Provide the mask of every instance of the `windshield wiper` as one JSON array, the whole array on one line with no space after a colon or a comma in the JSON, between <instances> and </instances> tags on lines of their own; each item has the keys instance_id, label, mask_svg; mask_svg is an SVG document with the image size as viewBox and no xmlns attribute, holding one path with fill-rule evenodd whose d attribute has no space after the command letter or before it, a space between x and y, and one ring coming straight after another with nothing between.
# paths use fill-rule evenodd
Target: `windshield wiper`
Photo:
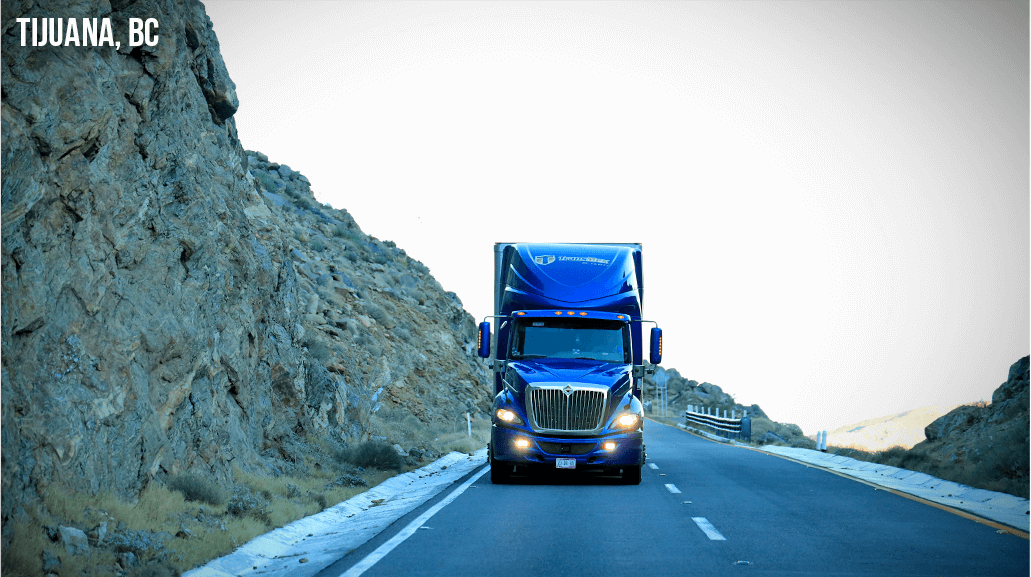
<instances>
[{"instance_id":1,"label":"windshield wiper","mask_svg":"<svg viewBox=\"0 0 1031 577\"><path fill-rule=\"evenodd\" d=\"M544 358L549 358L549 356L544 354L515 354L511 357L515 360L533 359Z\"/></svg>"}]
</instances>

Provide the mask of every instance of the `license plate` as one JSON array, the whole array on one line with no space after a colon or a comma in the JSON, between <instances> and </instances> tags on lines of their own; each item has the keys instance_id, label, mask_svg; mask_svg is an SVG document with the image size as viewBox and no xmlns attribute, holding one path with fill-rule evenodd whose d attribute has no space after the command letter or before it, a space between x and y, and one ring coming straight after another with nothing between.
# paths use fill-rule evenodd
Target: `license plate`
<instances>
[{"instance_id":1,"label":"license plate","mask_svg":"<svg viewBox=\"0 0 1031 577\"><path fill-rule=\"evenodd\" d=\"M575 469L576 465L576 460L567 458L557 458L556 461L556 467L560 469Z\"/></svg>"}]
</instances>

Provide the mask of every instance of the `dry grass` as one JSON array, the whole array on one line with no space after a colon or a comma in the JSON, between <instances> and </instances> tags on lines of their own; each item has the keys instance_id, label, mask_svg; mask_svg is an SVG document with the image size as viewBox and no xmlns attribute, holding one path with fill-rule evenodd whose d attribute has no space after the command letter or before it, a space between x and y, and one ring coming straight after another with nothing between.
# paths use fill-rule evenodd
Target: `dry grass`
<instances>
[{"instance_id":1,"label":"dry grass","mask_svg":"<svg viewBox=\"0 0 1031 577\"><path fill-rule=\"evenodd\" d=\"M163 549L138 553L139 564L135 571L156 569L159 574L181 572L228 553L255 537L344 501L381 483L398 472L370 468L362 472L348 465L327 466L333 460L326 455L318 459L323 465L317 468L313 457L305 457L306 474L297 476L270 476L234 468L235 488L244 488L260 502L260 508L237 516L227 513L228 498L210 500L221 501L218 505L185 499L187 494L212 496L215 489L211 482L197 476L165 485L152 481L135 502L128 502L110 494L91 495L53 488L46 493L41 506L26 505L27 516L11 522L12 545L3 551L3 575L28 577L41 574L43 550L48 550L61 558L60 575L91 577L115 574L118 554L106 547L93 547L89 556L73 556L66 553L59 542L52 542L47 536L46 527L71 526L87 531L106 521L110 537L122 523L122 530L151 534L165 531L173 536L185 529L194 535L165 539ZM342 478L365 481L365 487L337 482ZM233 494L233 488L225 488L222 496ZM401 470L412 468L405 463Z\"/></svg>"},{"instance_id":2,"label":"dry grass","mask_svg":"<svg viewBox=\"0 0 1031 577\"><path fill-rule=\"evenodd\" d=\"M446 454L452 451L471 453L486 446L490 435L490 420L479 418L472 419L472 435L468 435L468 427L464 412L459 414L446 423L435 423L425 424L409 413L401 409L394 408L382 410L372 416L371 421L374 434L385 437L388 444L398 444L406 449L416 448L435 454Z\"/></svg>"},{"instance_id":3,"label":"dry grass","mask_svg":"<svg viewBox=\"0 0 1031 577\"><path fill-rule=\"evenodd\" d=\"M373 417L373 434L388 439L376 445L390 447L396 442L407 449L419 448L425 455L422 459L403 459L395 469L360 468L352 463L336 461L331 456L339 450L318 439L306 439L313 455L302 455L298 461L303 474L274 476L233 468L234 487L219 487L212 479L186 474L170 477L163 482L152 481L132 503L110 494L89 495L52 487L38 506L25 504L27 515L11 522L12 544L2 552L3 576L40 576L44 549L61 558L60 576L97 577L118 572L118 554L108 547L94 547L88 556L72 556L47 536L46 527L71 526L88 532L102 523L107 523L108 535L130 531L151 535L162 532L187 536L165 539L163 549L138 553L139 565L129 574L140 574L153 570L162 575L185 571L228 553L257 536L342 502L379 484L399 472L409 471L453 450L469 454L487 445L491 424L486 419L473 419L472 436L468 435L464 413L449 423L424 424L403 411L383 411ZM259 502L259 506L240 515L228 514L229 498L237 488L244 488ZM348 478L361 478L368 486L349 486Z\"/></svg>"}]
</instances>

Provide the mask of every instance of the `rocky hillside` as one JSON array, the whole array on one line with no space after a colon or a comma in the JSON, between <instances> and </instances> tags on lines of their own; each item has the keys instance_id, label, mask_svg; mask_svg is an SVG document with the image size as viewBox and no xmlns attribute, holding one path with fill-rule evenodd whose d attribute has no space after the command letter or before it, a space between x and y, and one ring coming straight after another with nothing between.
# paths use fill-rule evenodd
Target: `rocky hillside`
<instances>
[{"instance_id":1,"label":"rocky hillside","mask_svg":"<svg viewBox=\"0 0 1031 577\"><path fill-rule=\"evenodd\" d=\"M377 410L401 410L421 423L446 423L465 410L484 417L490 405L485 371L474 359L475 324L454 294L446 292L422 265L396 246L364 234L347 212L316 203L307 178L242 146L232 118L239 104L204 6L194 0L85 1L75 2L3 2L2 119L2 397L3 549L8 550L11 523L42 503L46 492L113 493L131 502L149 485L190 471L231 487L234 469L265 474L296 470L308 446L328 441L343 447L378 434L371 423ZM125 34L128 18L158 18L161 32L157 46L85 47L21 47L16 17L110 17L117 36Z\"/></svg>"},{"instance_id":2,"label":"rocky hillside","mask_svg":"<svg viewBox=\"0 0 1031 577\"><path fill-rule=\"evenodd\" d=\"M701 407L729 415L733 411L740 416L746 411L752 418L752 442L759 444L780 444L805 448L815 448L815 442L805 437L801 428L794 424L779 423L771 420L757 404L745 405L737 402L733 396L724 392L719 386L682 377L676 368L669 369L649 364L649 368L655 370L654 374L645 377L645 406L649 416L656 418L662 415L662 408L656 401L655 393L658 386L664 384L667 389L667 400L666 417L671 422L683 422L683 412L691 405L697 410Z\"/></svg>"},{"instance_id":3,"label":"rocky hillside","mask_svg":"<svg viewBox=\"0 0 1031 577\"><path fill-rule=\"evenodd\" d=\"M989 405L967 405L959 407L929 424L925 429L926 439L901 457L913 469L980 488L1005 492L1027 498L1029 489L1029 452L1031 448L1029 433L1029 357L1025 356L1010 367L1007 380L996 389Z\"/></svg>"}]
</instances>

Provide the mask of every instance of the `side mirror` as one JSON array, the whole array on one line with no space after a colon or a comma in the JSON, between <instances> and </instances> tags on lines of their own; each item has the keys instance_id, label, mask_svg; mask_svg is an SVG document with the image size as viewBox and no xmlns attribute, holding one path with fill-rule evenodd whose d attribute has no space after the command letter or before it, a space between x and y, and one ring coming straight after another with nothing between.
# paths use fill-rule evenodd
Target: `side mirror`
<instances>
[{"instance_id":1,"label":"side mirror","mask_svg":"<svg viewBox=\"0 0 1031 577\"><path fill-rule=\"evenodd\" d=\"M661 363L662 349L662 329L658 328L651 328L650 347L650 362L657 365Z\"/></svg>"},{"instance_id":2,"label":"side mirror","mask_svg":"<svg viewBox=\"0 0 1031 577\"><path fill-rule=\"evenodd\" d=\"M490 340L491 330L489 322L483 322L479 324L478 337L478 355L482 358L488 358L490 355Z\"/></svg>"}]
</instances>

